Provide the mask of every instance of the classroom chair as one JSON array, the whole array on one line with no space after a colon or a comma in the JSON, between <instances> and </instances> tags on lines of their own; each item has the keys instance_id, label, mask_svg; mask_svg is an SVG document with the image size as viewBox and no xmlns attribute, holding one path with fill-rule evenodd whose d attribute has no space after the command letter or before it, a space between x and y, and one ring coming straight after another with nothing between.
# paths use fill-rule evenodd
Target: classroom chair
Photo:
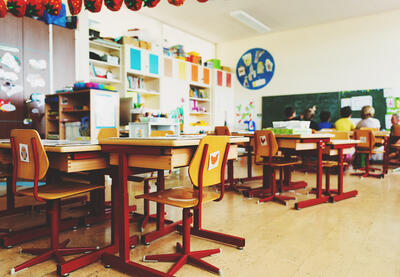
<instances>
[{"instance_id":1,"label":"classroom chair","mask_svg":"<svg viewBox=\"0 0 400 277\"><path fill-rule=\"evenodd\" d=\"M143 261L148 262L176 262L170 269L168 275L174 275L184 264L188 263L206 270L219 274L222 274L220 269L202 260L205 257L220 253L222 249L217 249L197 251L192 251L190 247L190 231L192 220L191 209L196 213L201 207L203 203L222 200L224 193L224 189L225 169L230 146L228 136L206 136L201 141L189 165L189 176L194 188L186 188L182 187L169 189L159 192L145 194L135 197L145 199L159 203L169 205L183 209L183 231L182 244L177 243L176 248L176 253L171 254L153 255L147 255L143 257ZM220 185L220 192L213 190L207 190L206 187Z\"/></svg>"},{"instance_id":2,"label":"classroom chair","mask_svg":"<svg viewBox=\"0 0 400 277\"><path fill-rule=\"evenodd\" d=\"M225 136L230 136L231 134L229 128L226 126L215 126L214 130L214 134L220 136L220 135Z\"/></svg>"},{"instance_id":3,"label":"classroom chair","mask_svg":"<svg viewBox=\"0 0 400 277\"><path fill-rule=\"evenodd\" d=\"M284 168L300 164L302 162L296 158L277 156L278 150L278 145L274 133L270 130L263 130L261 131L255 131L254 136L255 156L254 158L255 164L263 166L264 185L262 188L254 189L245 192L245 195L250 196L262 197L257 201L260 203L270 201L275 201L285 205L287 200L294 200L294 197L279 195L277 191L276 169L279 169L281 173L281 179L280 183L282 187L283 179L283 175L282 173ZM266 183L268 177L269 188L265 187Z\"/></svg>"},{"instance_id":4,"label":"classroom chair","mask_svg":"<svg viewBox=\"0 0 400 277\"><path fill-rule=\"evenodd\" d=\"M88 184L65 182L61 182L54 184L48 184L38 187L39 180L41 180L46 176L49 166L49 161L37 131L30 129L15 129L11 131L10 140L11 144L13 167L12 185L14 194L17 194L16 187L17 179L21 179L33 181L34 187L18 191L18 195L31 196L38 201L46 202L47 206L47 217L49 220L51 231L51 239L50 248L33 249L22 249L21 252L36 255L38 256L11 269L11 274L45 261L53 257L60 265L65 262L63 256L68 255L74 255L98 250L98 247L66 247L70 240L68 239L60 243L59 238L60 212L60 203L62 198L73 196L79 194L90 192L99 189L103 189L105 187Z\"/></svg>"},{"instance_id":5,"label":"classroom chair","mask_svg":"<svg viewBox=\"0 0 400 277\"><path fill-rule=\"evenodd\" d=\"M393 133L391 133L390 138L389 140L391 144L390 147L390 154L389 159L390 157L389 163L392 165L396 165L398 166L400 163L400 149L399 151L400 145L400 125L394 125L393 128ZM395 169L398 170L397 168Z\"/></svg>"},{"instance_id":6,"label":"classroom chair","mask_svg":"<svg viewBox=\"0 0 400 277\"><path fill-rule=\"evenodd\" d=\"M373 154L384 153L384 151L380 150L375 147L376 143L376 140L372 129L360 129L354 131L354 140L359 140L362 142L357 145L356 150L356 154L364 158L365 163L365 167L358 169L364 172L351 173L355 175L363 177L368 177L368 176L380 178L384 178L383 168L381 173L371 173L371 171L380 170L377 168L370 167L370 160Z\"/></svg>"}]
</instances>

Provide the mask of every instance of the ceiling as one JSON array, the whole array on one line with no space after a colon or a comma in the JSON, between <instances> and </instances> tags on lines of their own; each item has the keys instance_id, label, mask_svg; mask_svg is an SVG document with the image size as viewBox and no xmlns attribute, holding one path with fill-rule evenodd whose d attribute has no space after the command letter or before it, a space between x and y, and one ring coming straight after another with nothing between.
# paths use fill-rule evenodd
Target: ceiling
<instances>
[{"instance_id":1,"label":"ceiling","mask_svg":"<svg viewBox=\"0 0 400 277\"><path fill-rule=\"evenodd\" d=\"M390 11L391 10L400 9L400 0L210 0L205 3L200 3L195 0L187 0L183 6L177 7L169 4L167 0L162 0L156 8L144 8L139 12L187 32L202 38L216 43L256 36L260 34L232 18L229 13L235 10L243 10L271 28L271 32L276 32L335 21L341 20L353 17L363 16Z\"/></svg>"}]
</instances>

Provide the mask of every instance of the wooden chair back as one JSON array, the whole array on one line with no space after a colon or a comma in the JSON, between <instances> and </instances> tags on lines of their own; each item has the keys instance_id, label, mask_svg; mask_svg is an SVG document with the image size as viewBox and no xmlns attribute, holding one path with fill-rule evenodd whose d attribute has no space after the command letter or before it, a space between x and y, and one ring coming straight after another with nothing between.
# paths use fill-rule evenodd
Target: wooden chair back
<instances>
[{"instance_id":1,"label":"wooden chair back","mask_svg":"<svg viewBox=\"0 0 400 277\"><path fill-rule=\"evenodd\" d=\"M275 135L271 130L258 130L260 131L255 131L254 135L254 139L255 163L258 164L265 160L265 158L270 161L271 161L273 156L278 152L278 145L276 140Z\"/></svg>"},{"instance_id":2,"label":"wooden chair back","mask_svg":"<svg viewBox=\"0 0 400 277\"><path fill-rule=\"evenodd\" d=\"M376 142L376 140L373 131L369 129L358 129L354 131L354 138L355 140L359 140L362 142L358 144L357 143L357 148L366 148L370 150L372 150Z\"/></svg>"},{"instance_id":3,"label":"wooden chair back","mask_svg":"<svg viewBox=\"0 0 400 277\"><path fill-rule=\"evenodd\" d=\"M174 131L170 130L155 130L151 132L150 137L164 137L170 135L174 135Z\"/></svg>"},{"instance_id":4,"label":"wooden chair back","mask_svg":"<svg viewBox=\"0 0 400 277\"><path fill-rule=\"evenodd\" d=\"M368 130L375 131L379 131L379 129L377 128L361 127L360 130Z\"/></svg>"},{"instance_id":5,"label":"wooden chair back","mask_svg":"<svg viewBox=\"0 0 400 277\"><path fill-rule=\"evenodd\" d=\"M117 128L103 128L101 129L100 129L98 134L97 137L98 140L103 139L109 138L112 137L119 137L118 130Z\"/></svg>"},{"instance_id":6,"label":"wooden chair back","mask_svg":"<svg viewBox=\"0 0 400 277\"><path fill-rule=\"evenodd\" d=\"M334 135L334 139L341 140L349 140L350 138L350 132L346 131L338 131L332 130L334 131L324 132L325 133L333 134Z\"/></svg>"},{"instance_id":7,"label":"wooden chair back","mask_svg":"<svg viewBox=\"0 0 400 277\"><path fill-rule=\"evenodd\" d=\"M215 126L214 133L215 135L220 136L230 136L231 134L229 128L226 126Z\"/></svg>"},{"instance_id":8,"label":"wooden chair back","mask_svg":"<svg viewBox=\"0 0 400 277\"><path fill-rule=\"evenodd\" d=\"M396 137L400 137L400 125L393 125L393 136Z\"/></svg>"},{"instance_id":9,"label":"wooden chair back","mask_svg":"<svg viewBox=\"0 0 400 277\"><path fill-rule=\"evenodd\" d=\"M44 201L38 197L37 191L38 189L38 182L45 177L49 166L49 161L39 135L37 131L32 129L13 129L11 131L10 138L12 154L13 168L13 190L16 194L16 183L18 179L30 180L34 182L34 191L33 195L38 201Z\"/></svg>"},{"instance_id":10,"label":"wooden chair back","mask_svg":"<svg viewBox=\"0 0 400 277\"><path fill-rule=\"evenodd\" d=\"M206 136L201 141L189 165L189 176L193 185L197 187L210 186L220 184L223 186L225 178L225 168L229 150L229 136Z\"/></svg>"}]
</instances>

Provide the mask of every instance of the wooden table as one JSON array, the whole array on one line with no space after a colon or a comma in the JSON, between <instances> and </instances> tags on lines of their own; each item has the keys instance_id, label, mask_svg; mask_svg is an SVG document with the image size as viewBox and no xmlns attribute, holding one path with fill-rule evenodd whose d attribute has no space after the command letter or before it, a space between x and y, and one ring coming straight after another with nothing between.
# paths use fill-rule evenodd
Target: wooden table
<instances>
[{"instance_id":1,"label":"wooden table","mask_svg":"<svg viewBox=\"0 0 400 277\"><path fill-rule=\"evenodd\" d=\"M80 142L43 140L43 144L49 159L50 165L49 176L46 177L46 182L55 182L59 176L56 171L71 173L86 171L92 171L90 178L91 181L104 185L104 174L103 170L107 168L107 162L106 155L101 152L101 146L94 142L90 142L84 141ZM84 225L104 219L108 217L105 213L104 202L104 191L100 191L91 193L91 200L94 200L93 207L93 213L90 217L67 219L63 220L60 226L60 230L67 230L80 225ZM22 242L39 238L50 234L50 228L46 225L42 225L19 231L12 231L0 236L4 247L10 248L14 245ZM99 259L104 252L114 253L118 250L113 244L97 251L68 261L57 266L57 270L59 274L68 273L91 263ZM11 157L9 140L0 140L0 163L8 165L11 165ZM10 210L14 209L14 196L12 192L12 185L9 180L7 183L7 209ZM63 203L69 203L67 198Z\"/></svg>"},{"instance_id":2,"label":"wooden table","mask_svg":"<svg viewBox=\"0 0 400 277\"><path fill-rule=\"evenodd\" d=\"M171 170L175 168L188 166L198 144L199 144L201 137L197 136L183 136L181 137L149 138L140 139L138 138L111 138L99 140L103 151L110 153L110 164L112 168L112 175L113 181L112 192L113 210L112 215L113 241L119 245L119 257L112 254L104 254L102 260L105 265L129 274L134 274L140 276L169 276L159 271L144 266L130 261L130 246L131 238L129 234L128 203L127 176L142 171L158 171L157 190L165 190L164 177L164 170ZM236 246L240 248L245 246L245 239L211 231L202 228L201 221L201 209L194 214L194 222L191 230L191 234L203 237ZM179 229L179 221L165 226L164 219L164 205L157 203L157 230L143 236L143 242L147 243L164 235ZM232 145L227 159L237 159L237 148L236 143L248 142L249 138L239 137L231 137L230 142Z\"/></svg>"}]
</instances>

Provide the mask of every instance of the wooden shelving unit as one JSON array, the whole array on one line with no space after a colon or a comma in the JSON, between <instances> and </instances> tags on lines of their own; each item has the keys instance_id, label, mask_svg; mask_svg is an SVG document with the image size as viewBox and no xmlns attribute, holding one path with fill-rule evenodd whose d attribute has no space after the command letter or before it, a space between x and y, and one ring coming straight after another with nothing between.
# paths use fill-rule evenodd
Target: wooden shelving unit
<instances>
[{"instance_id":1,"label":"wooden shelving unit","mask_svg":"<svg viewBox=\"0 0 400 277\"><path fill-rule=\"evenodd\" d=\"M188 116L189 114L188 122L189 124L186 129L189 129L189 132L196 132L199 130L209 131L212 126L211 105L211 91L209 86L203 84L191 82L189 85L189 111ZM207 126L191 126L197 122L204 122Z\"/></svg>"},{"instance_id":2,"label":"wooden shelving unit","mask_svg":"<svg viewBox=\"0 0 400 277\"><path fill-rule=\"evenodd\" d=\"M66 139L66 128L65 123L74 122L81 122L83 117L87 117L89 128L86 132L86 136L92 138L96 138L100 123L101 124L105 121L98 118L108 112L108 116L107 121L111 121L115 122L114 127L119 128L119 93L100 90L82 90L80 91L72 92L48 95L46 95L45 114L45 135L46 139ZM104 107L104 105L108 105L110 108ZM113 127L111 126L103 126L106 127Z\"/></svg>"},{"instance_id":3,"label":"wooden shelving unit","mask_svg":"<svg viewBox=\"0 0 400 277\"><path fill-rule=\"evenodd\" d=\"M105 61L97 60L89 57L90 81L114 86L118 89L120 89L122 76L121 63L121 46L113 46L103 43L95 41L89 41L89 50L98 51L102 52L106 55L110 55L118 58L118 63L113 63ZM99 71L102 72L110 72L116 78L101 78L95 75L95 71L97 75Z\"/></svg>"}]
</instances>

